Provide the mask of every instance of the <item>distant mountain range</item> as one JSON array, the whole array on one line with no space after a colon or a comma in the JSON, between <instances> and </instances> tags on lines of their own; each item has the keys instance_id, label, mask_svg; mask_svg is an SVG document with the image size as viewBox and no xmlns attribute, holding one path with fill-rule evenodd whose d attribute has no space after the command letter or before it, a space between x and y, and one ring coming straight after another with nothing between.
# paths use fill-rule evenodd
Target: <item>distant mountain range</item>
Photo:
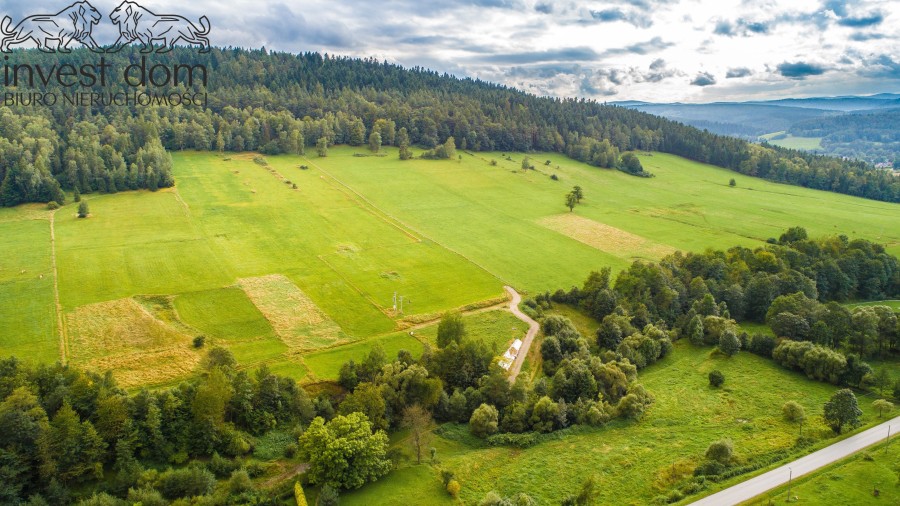
<instances>
[{"instance_id":1,"label":"distant mountain range","mask_svg":"<svg viewBox=\"0 0 900 506\"><path fill-rule=\"evenodd\" d=\"M701 104L671 103L654 103L638 101L620 101L611 104L638 110L671 119L715 133L759 141L765 135L765 141L789 147L811 150L825 154L862 159L873 163L892 162L900 157L900 94L884 93L870 96L846 96L740 102L721 102Z\"/></svg>"}]
</instances>

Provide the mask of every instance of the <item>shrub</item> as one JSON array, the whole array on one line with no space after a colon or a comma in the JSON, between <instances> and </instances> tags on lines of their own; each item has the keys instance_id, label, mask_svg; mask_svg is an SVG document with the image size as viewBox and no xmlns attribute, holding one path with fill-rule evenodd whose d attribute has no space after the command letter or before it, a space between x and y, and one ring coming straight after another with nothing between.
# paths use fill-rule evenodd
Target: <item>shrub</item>
<instances>
[{"instance_id":1,"label":"shrub","mask_svg":"<svg viewBox=\"0 0 900 506\"><path fill-rule=\"evenodd\" d=\"M447 492L455 499L458 498L461 489L461 485L455 478L449 481L446 487Z\"/></svg>"},{"instance_id":2,"label":"shrub","mask_svg":"<svg viewBox=\"0 0 900 506\"><path fill-rule=\"evenodd\" d=\"M751 353L768 358L772 358L772 353L777 344L776 338L770 335L761 333L759 334L754 334L750 339L748 349Z\"/></svg>"},{"instance_id":3,"label":"shrub","mask_svg":"<svg viewBox=\"0 0 900 506\"><path fill-rule=\"evenodd\" d=\"M339 503L339 494L337 489L327 484L326 484L320 490L316 506L337 506Z\"/></svg>"},{"instance_id":4,"label":"shrub","mask_svg":"<svg viewBox=\"0 0 900 506\"><path fill-rule=\"evenodd\" d=\"M231 495L239 495L248 491L253 490L253 484L246 470L240 469L232 473L227 484L228 490Z\"/></svg>"},{"instance_id":5,"label":"shrub","mask_svg":"<svg viewBox=\"0 0 900 506\"><path fill-rule=\"evenodd\" d=\"M169 504L156 489L149 488L142 488L138 489L129 489L127 497L129 504L140 504L143 506L165 506Z\"/></svg>"},{"instance_id":6,"label":"shrub","mask_svg":"<svg viewBox=\"0 0 900 506\"><path fill-rule=\"evenodd\" d=\"M491 405L483 403L474 411L469 421L471 432L478 437L484 438L497 432L498 428L498 422L499 414L496 408Z\"/></svg>"},{"instance_id":7,"label":"shrub","mask_svg":"<svg viewBox=\"0 0 900 506\"><path fill-rule=\"evenodd\" d=\"M729 186L734 187L736 186L736 180L733 178L731 178L729 182Z\"/></svg>"},{"instance_id":8,"label":"shrub","mask_svg":"<svg viewBox=\"0 0 900 506\"><path fill-rule=\"evenodd\" d=\"M517 434L509 433L502 433L489 436L486 440L490 446L509 446L517 448L528 448L540 442L539 434L534 432L528 432L526 433Z\"/></svg>"},{"instance_id":9,"label":"shrub","mask_svg":"<svg viewBox=\"0 0 900 506\"><path fill-rule=\"evenodd\" d=\"M197 336L195 336L193 340L193 346L196 348L200 348L204 346L205 342L205 336L201 335Z\"/></svg>"},{"instance_id":10,"label":"shrub","mask_svg":"<svg viewBox=\"0 0 900 506\"><path fill-rule=\"evenodd\" d=\"M441 473L442 482L445 488L447 487L450 481L455 480L455 475L456 474L451 471L447 470L442 470Z\"/></svg>"},{"instance_id":11,"label":"shrub","mask_svg":"<svg viewBox=\"0 0 900 506\"><path fill-rule=\"evenodd\" d=\"M159 476L157 488L164 497L171 500L183 497L190 497L206 495L213 491L216 483L215 476L206 469L193 465L184 468L166 471Z\"/></svg>"},{"instance_id":12,"label":"shrub","mask_svg":"<svg viewBox=\"0 0 900 506\"><path fill-rule=\"evenodd\" d=\"M706 460L696 467L694 471L694 476L714 476L721 475L726 470L726 466L717 461L711 460Z\"/></svg>"},{"instance_id":13,"label":"shrub","mask_svg":"<svg viewBox=\"0 0 900 506\"><path fill-rule=\"evenodd\" d=\"M47 205L47 209L50 210L55 210L59 209L60 206L58 202L54 201L50 201Z\"/></svg>"},{"instance_id":14,"label":"shrub","mask_svg":"<svg viewBox=\"0 0 900 506\"><path fill-rule=\"evenodd\" d=\"M885 413L889 413L894 409L894 404L884 399L880 399L873 401L872 406L878 413L879 417L883 417Z\"/></svg>"},{"instance_id":15,"label":"shrub","mask_svg":"<svg viewBox=\"0 0 900 506\"><path fill-rule=\"evenodd\" d=\"M805 341L798 341L784 340L772 351L772 357L775 362L783 366L803 371L811 379L825 381L836 385L840 384L843 377L848 368L847 359L839 352Z\"/></svg>"},{"instance_id":16,"label":"shrub","mask_svg":"<svg viewBox=\"0 0 900 506\"><path fill-rule=\"evenodd\" d=\"M559 178L556 174L552 174L550 177L552 180L557 181L559 180Z\"/></svg>"},{"instance_id":17,"label":"shrub","mask_svg":"<svg viewBox=\"0 0 900 506\"><path fill-rule=\"evenodd\" d=\"M725 330L721 335L718 345L719 350L726 355L730 357L738 353L741 347L740 341L735 333L730 330Z\"/></svg>"},{"instance_id":18,"label":"shrub","mask_svg":"<svg viewBox=\"0 0 900 506\"><path fill-rule=\"evenodd\" d=\"M86 201L82 201L79 205L78 210L78 218L86 218L90 213L88 204Z\"/></svg>"},{"instance_id":19,"label":"shrub","mask_svg":"<svg viewBox=\"0 0 900 506\"><path fill-rule=\"evenodd\" d=\"M233 460L220 456L218 452L215 452L206 466L217 478L224 478L229 476L240 467L239 463Z\"/></svg>"},{"instance_id":20,"label":"shrub","mask_svg":"<svg viewBox=\"0 0 900 506\"><path fill-rule=\"evenodd\" d=\"M724 383L725 379L724 374L718 370L714 370L709 373L708 377L710 385L717 388L720 387Z\"/></svg>"},{"instance_id":21,"label":"shrub","mask_svg":"<svg viewBox=\"0 0 900 506\"><path fill-rule=\"evenodd\" d=\"M730 463L733 456L733 444L728 438L711 443L707 449L704 455L708 460L717 462L723 465L727 465Z\"/></svg>"},{"instance_id":22,"label":"shrub","mask_svg":"<svg viewBox=\"0 0 900 506\"><path fill-rule=\"evenodd\" d=\"M805 412L803 406L794 401L787 401L782 408L782 412L785 419L791 422L796 423L805 420Z\"/></svg>"}]
</instances>

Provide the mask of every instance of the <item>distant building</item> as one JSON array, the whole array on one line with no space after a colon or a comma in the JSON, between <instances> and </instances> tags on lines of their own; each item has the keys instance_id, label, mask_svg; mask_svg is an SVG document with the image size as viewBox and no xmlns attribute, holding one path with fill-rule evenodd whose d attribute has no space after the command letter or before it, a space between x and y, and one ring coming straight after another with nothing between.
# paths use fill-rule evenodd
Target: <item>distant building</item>
<instances>
[{"instance_id":1,"label":"distant building","mask_svg":"<svg viewBox=\"0 0 900 506\"><path fill-rule=\"evenodd\" d=\"M508 350L502 355L500 361L497 363L506 370L510 370L509 369L517 357L522 345L522 340L516 339L512 344Z\"/></svg>"},{"instance_id":2,"label":"distant building","mask_svg":"<svg viewBox=\"0 0 900 506\"><path fill-rule=\"evenodd\" d=\"M886 169L890 170L894 168L892 162L881 162L883 163L879 163L875 164L875 168L878 169Z\"/></svg>"}]
</instances>

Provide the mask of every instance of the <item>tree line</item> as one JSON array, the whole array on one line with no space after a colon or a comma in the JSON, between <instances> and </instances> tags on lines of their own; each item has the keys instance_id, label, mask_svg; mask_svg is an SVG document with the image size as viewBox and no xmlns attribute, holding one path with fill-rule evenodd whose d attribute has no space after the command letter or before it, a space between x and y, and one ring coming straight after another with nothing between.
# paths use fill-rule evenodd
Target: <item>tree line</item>
<instances>
[{"instance_id":1,"label":"tree line","mask_svg":"<svg viewBox=\"0 0 900 506\"><path fill-rule=\"evenodd\" d=\"M278 495L255 490L250 480L263 470L247 459L259 437L279 428L297 434L318 415L332 418L334 411L328 397L312 398L292 379L275 375L264 366L253 372L239 371L229 351L217 347L207 354L199 377L159 391L143 390L130 394L117 387L110 373L101 375L62 365L29 365L13 357L0 360L0 504L68 504L92 494L83 504L143 504L149 506L170 504L186 498L199 497L202 504L264 504L276 500ZM296 438L291 451L299 451Z\"/></svg>"},{"instance_id":2,"label":"tree line","mask_svg":"<svg viewBox=\"0 0 900 506\"><path fill-rule=\"evenodd\" d=\"M811 378L839 385L889 388L887 370L875 371L863 360L871 358L890 359L900 354L900 328L897 313L888 306L876 305L849 308L839 303L854 299L888 299L900 296L900 262L880 245L867 241L839 236L810 240L805 230L796 226L760 248L735 247L725 251L708 250L702 253L673 253L657 263L635 262L611 281L609 268L591 274L582 286L539 295L525 302L525 310L539 319L554 301L577 305L601 323L592 346L607 360L625 360L640 368L667 354L671 340L686 338L698 345L714 345L729 356L743 348L804 372ZM559 352L567 347L558 338L548 337L542 346L545 370L550 375L565 356ZM736 325L741 321L767 323L776 337L761 333L750 336Z\"/></svg>"},{"instance_id":3,"label":"tree line","mask_svg":"<svg viewBox=\"0 0 900 506\"><path fill-rule=\"evenodd\" d=\"M179 82L153 90L158 93L200 91L209 93L206 108L182 106L67 106L61 101L50 107L13 106L9 108L44 150L24 141L14 143L31 153L17 170L27 170L47 182L36 190L15 186L3 203L42 201L54 195L53 180L63 189L79 188L83 192L170 185L165 168L139 164L137 153L155 138L167 150L184 149L300 153L313 146L321 152L333 144L365 145L377 133L382 145L401 147L408 158L410 144L433 150L433 157L449 156L448 139L453 138L454 150L556 151L598 167L617 167L622 152L656 150L771 180L891 202L900 201L900 180L859 162L821 156L769 146L759 146L629 109L586 100L538 97L506 87L471 79L460 79L417 67L410 69L372 59L358 59L309 53L298 55L231 48L215 48L206 55L183 49L153 57L156 64L191 64L206 65L209 75L208 89ZM14 51L8 63L57 64L53 57L36 51ZM134 47L106 56L113 68L122 69L139 57ZM65 58L77 66L93 62L96 54L77 49ZM118 81L93 90L104 93L126 91ZM14 163L0 166L0 181L5 181Z\"/></svg>"}]
</instances>

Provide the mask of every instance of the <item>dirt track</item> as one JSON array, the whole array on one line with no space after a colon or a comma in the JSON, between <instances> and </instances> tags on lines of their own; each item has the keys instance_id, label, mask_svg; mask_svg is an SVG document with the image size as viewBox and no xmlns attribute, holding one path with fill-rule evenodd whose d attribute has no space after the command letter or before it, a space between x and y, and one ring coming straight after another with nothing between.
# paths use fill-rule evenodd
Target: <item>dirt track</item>
<instances>
[{"instance_id":1,"label":"dirt track","mask_svg":"<svg viewBox=\"0 0 900 506\"><path fill-rule=\"evenodd\" d=\"M510 294L512 298L509 308L513 315L530 326L523 341L523 344L510 369L510 374L509 378L511 383L514 383L521 369L523 363L534 338L539 330L540 327L538 323L523 313L518 307L521 301L521 295L509 286L504 286L505 290Z\"/></svg>"}]
</instances>

